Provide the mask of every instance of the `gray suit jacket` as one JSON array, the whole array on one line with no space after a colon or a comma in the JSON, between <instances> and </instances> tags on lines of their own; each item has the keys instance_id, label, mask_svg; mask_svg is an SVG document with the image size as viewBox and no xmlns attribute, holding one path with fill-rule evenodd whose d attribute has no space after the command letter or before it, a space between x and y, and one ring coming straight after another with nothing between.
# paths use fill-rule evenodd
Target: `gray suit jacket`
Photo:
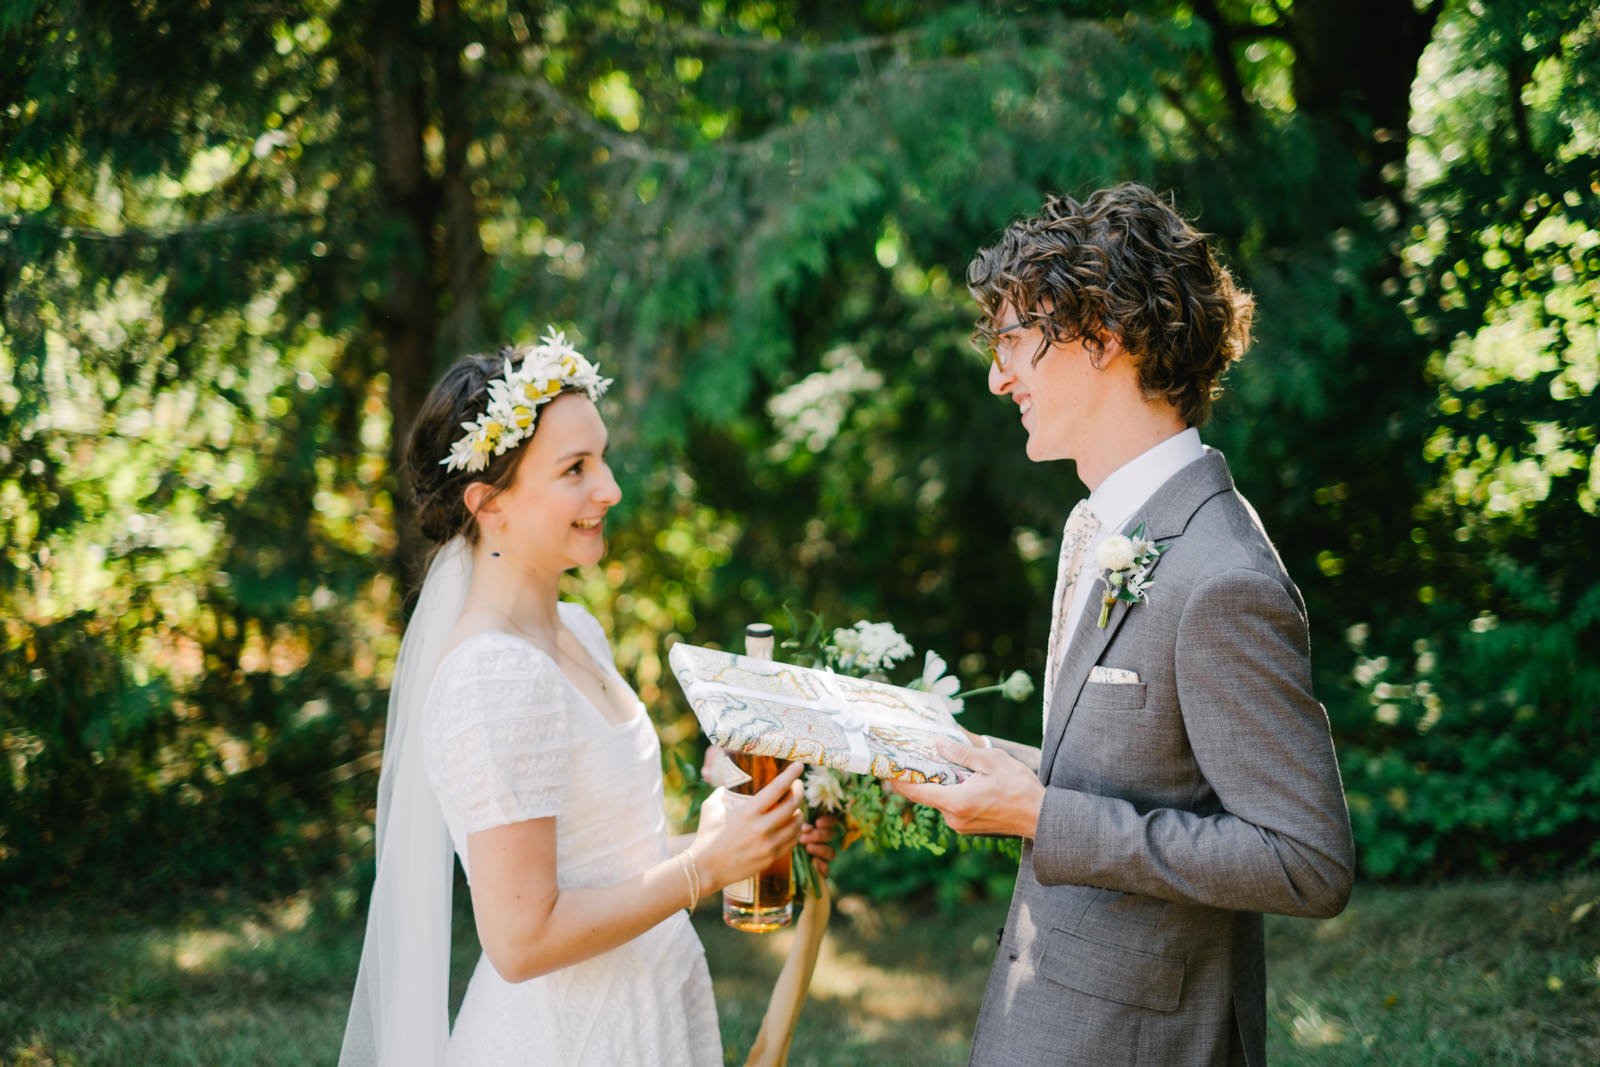
<instances>
[{"instance_id":1,"label":"gray suit jacket","mask_svg":"<svg viewBox=\"0 0 1600 1067\"><path fill-rule=\"evenodd\" d=\"M1046 789L1035 840L1026 843L1013 899L974 1035L971 1063L982 1065L1263 1065L1265 1061L1265 974L1261 912L1325 918L1343 910L1354 871L1351 829L1325 711L1312 694L1304 604L1249 504L1237 493L1221 454L1210 450L1162 486L1123 531L1146 522L1146 535L1168 547L1155 566L1147 602L1114 606L1105 629L1098 628L1099 596L1091 595L1057 680L1042 750L1002 742L1001 746L1037 768ZM1136 671L1138 684L1090 683L1087 676L1096 664Z\"/></svg>"}]
</instances>

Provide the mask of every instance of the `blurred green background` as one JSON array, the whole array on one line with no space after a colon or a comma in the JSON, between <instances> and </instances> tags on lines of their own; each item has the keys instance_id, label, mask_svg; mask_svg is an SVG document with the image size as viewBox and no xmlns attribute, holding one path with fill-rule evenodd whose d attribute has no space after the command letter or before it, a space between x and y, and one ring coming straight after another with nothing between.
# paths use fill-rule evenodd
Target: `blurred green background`
<instances>
[{"instance_id":1,"label":"blurred green background","mask_svg":"<svg viewBox=\"0 0 1600 1067\"><path fill-rule=\"evenodd\" d=\"M0 2L0 583L0 903L29 906L67 892L120 900L339 885L344 914L358 917L371 868L370 823L388 680L421 545L396 500L394 449L434 376L457 355L564 327L619 381L606 405L624 499L606 564L569 585L600 616L670 747L693 760L699 735L663 665L671 641L732 642L750 619L781 621L785 601L832 619L884 618L947 659L970 687L1042 662L1059 523L1082 490L1069 464L1030 465L1012 410L986 394L963 277L971 252L1046 195L1135 178L1176 194L1259 301L1259 335L1206 432L1261 513L1309 603L1317 684L1334 726L1366 879L1402 881L1592 870L1600 856L1600 592L1595 515L1600 497L1600 17L1587 2L1295 0L1098 3L785 2L141 2L85 4ZM851 858L838 873L847 890L950 904L1006 892L1007 862L972 853L950 863ZM970 727L1037 738L1038 707L973 701Z\"/></svg>"}]
</instances>

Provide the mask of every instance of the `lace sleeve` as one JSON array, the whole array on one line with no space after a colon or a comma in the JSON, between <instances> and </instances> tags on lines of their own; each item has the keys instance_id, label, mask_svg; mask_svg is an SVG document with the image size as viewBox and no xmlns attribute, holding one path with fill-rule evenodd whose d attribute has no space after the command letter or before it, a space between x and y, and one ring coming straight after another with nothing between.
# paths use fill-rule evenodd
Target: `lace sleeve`
<instances>
[{"instance_id":1,"label":"lace sleeve","mask_svg":"<svg viewBox=\"0 0 1600 1067\"><path fill-rule=\"evenodd\" d=\"M461 649L443 668L450 673L441 679L431 722L432 776L443 806L456 812L467 834L533 818L555 816L560 812L566 788L570 741L566 694L557 667L538 651L515 639L489 640Z\"/></svg>"}]
</instances>

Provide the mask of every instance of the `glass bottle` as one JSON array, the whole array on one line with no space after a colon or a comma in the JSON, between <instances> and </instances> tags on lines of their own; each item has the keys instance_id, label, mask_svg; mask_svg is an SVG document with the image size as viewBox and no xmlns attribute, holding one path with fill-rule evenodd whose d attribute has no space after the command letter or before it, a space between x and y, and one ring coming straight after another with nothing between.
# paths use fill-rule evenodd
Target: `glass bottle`
<instances>
[{"instance_id":1,"label":"glass bottle","mask_svg":"<svg viewBox=\"0 0 1600 1067\"><path fill-rule=\"evenodd\" d=\"M723 891L723 917L728 926L746 932L765 933L787 926L792 922L794 887L790 854L785 853L776 863L758 874L727 886ZM744 795L756 793L780 773L788 762L775 757L728 753L727 757L749 778L739 785L728 787L729 792ZM745 628L745 656L752 658L769 660L773 658L774 639L772 626L762 623L752 623Z\"/></svg>"}]
</instances>

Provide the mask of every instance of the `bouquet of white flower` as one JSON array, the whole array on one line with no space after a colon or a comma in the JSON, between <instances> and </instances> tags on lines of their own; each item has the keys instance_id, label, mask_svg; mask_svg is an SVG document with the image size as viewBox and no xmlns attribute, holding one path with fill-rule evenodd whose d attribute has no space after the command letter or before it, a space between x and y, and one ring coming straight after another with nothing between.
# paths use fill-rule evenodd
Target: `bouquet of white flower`
<instances>
[{"instance_id":1,"label":"bouquet of white flower","mask_svg":"<svg viewBox=\"0 0 1600 1067\"><path fill-rule=\"evenodd\" d=\"M842 823L841 849L859 841L870 853L915 848L942 855L953 843L959 848L996 848L1020 857L1020 843L1014 839L970 838L953 833L936 810L909 802L869 775L843 773L824 766L810 766L803 779L808 821L823 813L835 814ZM823 667L836 673L886 682L898 664L915 658L915 650L891 623L860 620L851 627L828 630L819 616L814 615L803 636L791 615L791 631L798 635L781 643L789 660ZM952 715L961 715L968 697L993 693L1016 702L1027 700L1034 692L1034 684L1025 671L1016 670L998 684L962 691L959 679L947 672L946 660L930 649L924 653L920 675L904 683L905 687L938 695ZM816 876L805 851L797 849L795 869L799 889Z\"/></svg>"},{"instance_id":2,"label":"bouquet of white flower","mask_svg":"<svg viewBox=\"0 0 1600 1067\"><path fill-rule=\"evenodd\" d=\"M803 635L794 624L777 661L684 644L675 645L668 659L713 746L703 775L710 783L733 786L745 776L722 752L807 762L810 766L803 782L808 818L832 813L842 827L842 848L860 840L870 853L910 848L942 854L949 848L998 848L1019 855L1018 842L962 837L949 830L940 814L883 788L881 779L896 778L916 782L955 782L965 777L966 769L938 755L939 742L968 739L955 717L963 712L966 698L992 692L1015 701L1027 700L1035 690L1026 672L1016 671L997 684L963 692L941 656L930 650L922 656L920 673L897 683L890 675L916 652L891 623L862 620L847 628L827 629L815 614ZM807 852L798 848L795 857L796 889L809 892L814 875Z\"/></svg>"},{"instance_id":3,"label":"bouquet of white flower","mask_svg":"<svg viewBox=\"0 0 1600 1067\"><path fill-rule=\"evenodd\" d=\"M1015 839L964 837L951 832L939 813L885 790L878 776L851 772L863 767L918 781L956 779L963 770L935 757L933 739L961 736L954 719L971 695L994 692L1015 701L1028 700L1035 688L1026 673L1016 670L1001 683L964 692L936 652L925 653L921 674L896 690L884 684L897 664L914 657L914 649L890 623L859 621L849 628L827 630L815 614L806 633L783 642L788 663L777 665L685 645L675 646L671 657L674 670L713 741L705 774L679 758L679 771L687 782L724 780L731 763L715 744L758 755L804 760L811 764L803 780L805 818L814 823L825 813L839 820L842 849L859 840L872 852L916 847L940 855L954 843L961 848L994 848L1020 858L1020 843ZM832 906L828 884L817 876L809 851L797 845L791 857L795 892L805 903L792 945L747 1063L767 1067L785 1062ZM840 746L837 733L852 735L857 743ZM851 705L872 723L857 721ZM881 731L870 743L865 738L875 727Z\"/></svg>"}]
</instances>

